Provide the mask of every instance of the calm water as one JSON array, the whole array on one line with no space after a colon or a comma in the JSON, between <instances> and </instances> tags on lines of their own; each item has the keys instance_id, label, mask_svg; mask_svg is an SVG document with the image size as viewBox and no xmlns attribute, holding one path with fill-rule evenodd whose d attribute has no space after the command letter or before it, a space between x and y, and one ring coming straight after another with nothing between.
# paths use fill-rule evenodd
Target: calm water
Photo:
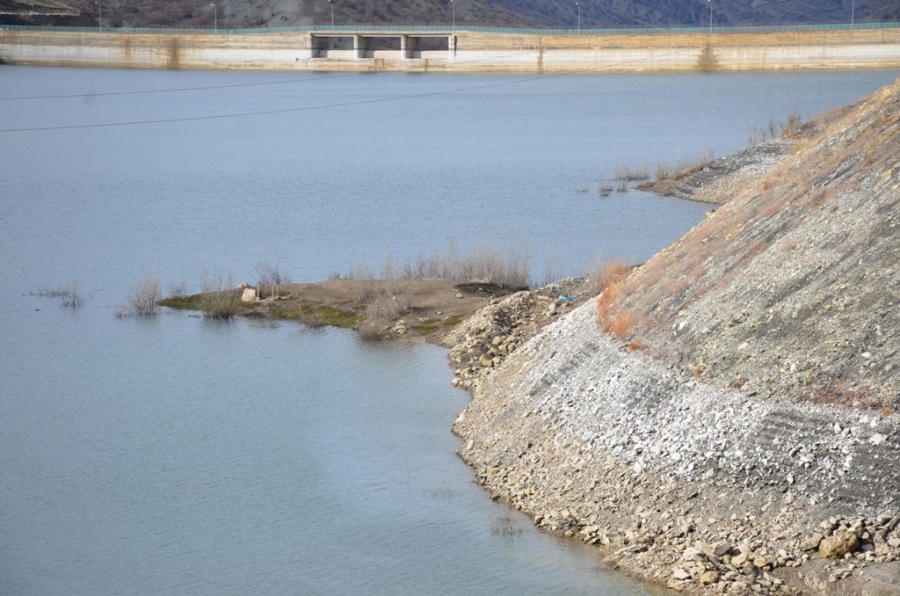
<instances>
[{"instance_id":1,"label":"calm water","mask_svg":"<svg viewBox=\"0 0 900 596\"><path fill-rule=\"evenodd\" d=\"M194 291L202 274L218 272L253 282L258 262L277 263L298 281L313 281L367 261L377 268L387 252L402 261L444 249L450 240L464 248L480 242L526 246L538 279L548 261L558 273L576 273L597 255L644 260L700 220L708 207L631 192L601 198L596 190L621 165L653 164L714 148L719 155L744 145L749 129L798 111L806 116L855 99L896 78L889 71L713 75L516 76L319 75L0 67L0 421L0 594L646 594L650 590L604 569L588 549L541 535L526 520L491 502L453 452L458 442L448 431L468 395L453 389L444 351L433 347L362 344L352 333L205 321L179 312L149 320L113 317L133 281L152 273ZM33 293L77 280L87 300L76 311Z\"/></svg>"}]
</instances>

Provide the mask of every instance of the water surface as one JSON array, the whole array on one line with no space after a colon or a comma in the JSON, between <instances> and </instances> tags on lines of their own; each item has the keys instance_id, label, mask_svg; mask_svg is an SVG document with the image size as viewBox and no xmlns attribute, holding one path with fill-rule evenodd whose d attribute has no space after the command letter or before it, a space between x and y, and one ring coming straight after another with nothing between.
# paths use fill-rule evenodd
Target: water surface
<instances>
[{"instance_id":1,"label":"water surface","mask_svg":"<svg viewBox=\"0 0 900 596\"><path fill-rule=\"evenodd\" d=\"M455 455L450 424L469 396L453 388L444 350L429 346L364 344L350 332L261 325L250 322L215 323L184 313L165 313L152 319L114 317L133 281L157 272L164 282L196 290L204 272L253 282L258 262L276 263L299 281L315 281L366 261L377 268L388 252L401 261L456 245L515 242L527 247L537 279L549 261L556 272L577 273L598 254L643 261L701 219L708 206L632 192L601 197L597 191L618 166L695 155L713 146L718 154L743 146L749 129L798 110L805 116L852 100L895 78L887 71L531 77L508 75L360 75L27 68L2 66L0 70L0 270L4 283L0 296L0 591L4 594L647 594L649 589L605 569L590 550L540 534L527 520L490 501ZM86 299L75 311L33 293L76 280Z\"/></svg>"}]
</instances>

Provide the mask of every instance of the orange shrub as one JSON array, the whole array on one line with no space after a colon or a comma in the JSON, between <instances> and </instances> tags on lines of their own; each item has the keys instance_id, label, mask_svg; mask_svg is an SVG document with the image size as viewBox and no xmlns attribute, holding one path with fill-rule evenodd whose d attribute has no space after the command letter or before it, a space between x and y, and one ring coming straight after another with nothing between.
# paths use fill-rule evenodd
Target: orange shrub
<instances>
[{"instance_id":1,"label":"orange shrub","mask_svg":"<svg viewBox=\"0 0 900 596\"><path fill-rule=\"evenodd\" d=\"M634 323L634 316L630 313L627 312L604 320L603 330L611 333L620 339L624 339L629 335Z\"/></svg>"}]
</instances>

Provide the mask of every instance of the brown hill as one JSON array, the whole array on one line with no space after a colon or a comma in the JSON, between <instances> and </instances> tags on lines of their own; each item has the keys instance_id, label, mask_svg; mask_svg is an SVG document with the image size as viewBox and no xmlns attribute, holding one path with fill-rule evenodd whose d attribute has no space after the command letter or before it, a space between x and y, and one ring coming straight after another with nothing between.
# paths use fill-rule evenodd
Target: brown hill
<instances>
[{"instance_id":1,"label":"brown hill","mask_svg":"<svg viewBox=\"0 0 900 596\"><path fill-rule=\"evenodd\" d=\"M67 4L95 23L99 20L101 8L104 24L115 27L244 28L329 24L333 8L335 25L390 24L445 25L455 20L461 27L466 25L576 29L579 25L583 29L634 27L706 27L710 22L710 8L713 26L745 26L799 24L835 24L866 21L881 22L900 19L900 2L896 0L859 0L848 5L847 0L823 0L814 3L803 0L768 1L740 0L721 2L702 0L631 0L560 2L553 0L463 0L432 2L421 0L392 0L385 2L370 0L336 0L332 3L309 0L217 0L215 11L210 0L101 0L99 4L92 0L68 0ZM30 0L2 0L8 5L21 7L21 12L0 10L0 22L16 23L33 17L27 17ZM71 17L58 17L60 24L72 24Z\"/></svg>"},{"instance_id":2,"label":"brown hill","mask_svg":"<svg viewBox=\"0 0 900 596\"><path fill-rule=\"evenodd\" d=\"M816 123L808 137L797 140L786 158L765 178L733 197L678 242L640 268L622 287L622 296L606 316L606 325L681 369L750 394L893 409L900 407L900 191L900 86L899 82L869 97L829 124L827 117Z\"/></svg>"}]
</instances>

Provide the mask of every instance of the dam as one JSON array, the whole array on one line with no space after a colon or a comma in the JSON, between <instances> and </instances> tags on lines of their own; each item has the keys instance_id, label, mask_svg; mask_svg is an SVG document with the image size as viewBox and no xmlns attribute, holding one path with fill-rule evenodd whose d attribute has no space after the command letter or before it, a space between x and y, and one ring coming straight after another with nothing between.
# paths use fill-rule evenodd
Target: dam
<instances>
[{"instance_id":1,"label":"dam","mask_svg":"<svg viewBox=\"0 0 900 596\"><path fill-rule=\"evenodd\" d=\"M900 23L834 26L600 30L553 30L431 26L329 26L234 30L230 29L202 30L22 27L12 26L0 30L0 64L189 69L262 69L335 71L584 72L707 71L875 68L900 68Z\"/></svg>"}]
</instances>

